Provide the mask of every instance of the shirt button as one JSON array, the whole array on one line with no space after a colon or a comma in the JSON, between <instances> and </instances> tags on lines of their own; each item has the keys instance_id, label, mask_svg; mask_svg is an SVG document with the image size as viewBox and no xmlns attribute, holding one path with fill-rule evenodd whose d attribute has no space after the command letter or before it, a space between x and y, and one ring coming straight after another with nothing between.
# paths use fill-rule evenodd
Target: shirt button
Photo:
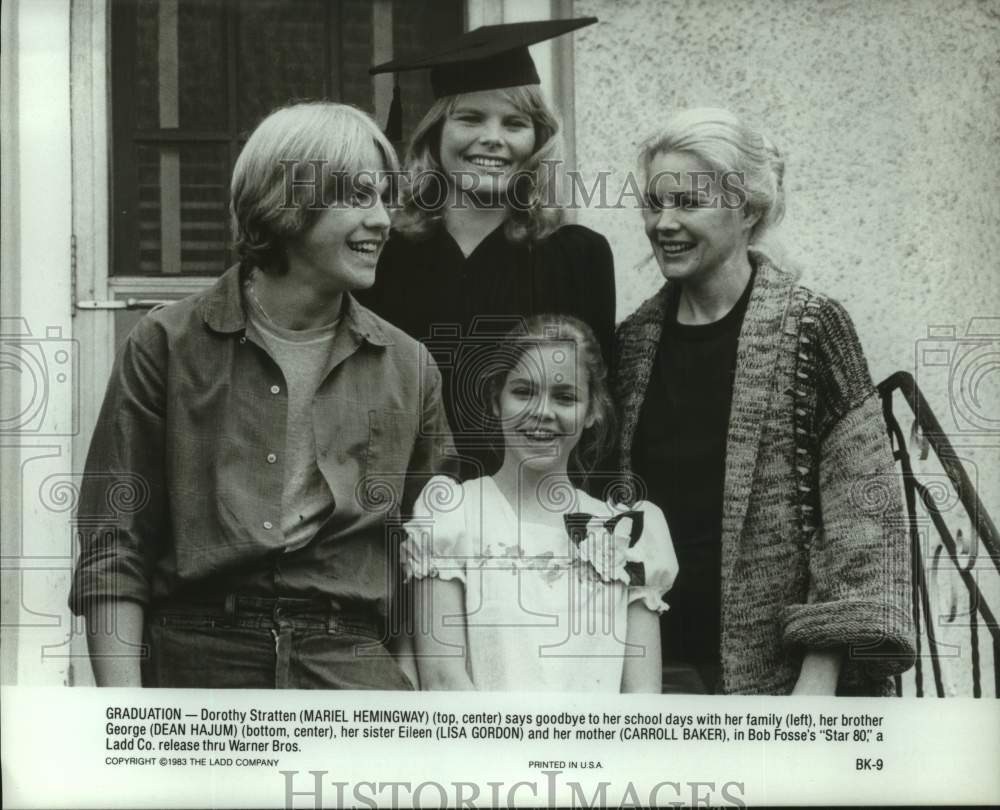
<instances>
[{"instance_id":1,"label":"shirt button","mask_svg":"<svg viewBox=\"0 0 1000 810\"><path fill-rule=\"evenodd\" d=\"M269 530L273 528L273 523L270 521L264 521L263 526L264 529Z\"/></svg>"},{"instance_id":2,"label":"shirt button","mask_svg":"<svg viewBox=\"0 0 1000 810\"><path fill-rule=\"evenodd\" d=\"M280 386L276 385L272 385L270 388L270 392L273 394L277 394L280 393Z\"/></svg>"},{"instance_id":3,"label":"shirt button","mask_svg":"<svg viewBox=\"0 0 1000 810\"><path fill-rule=\"evenodd\" d=\"M276 462L277 458L276 454L272 453L269 453L266 458L267 458L267 462L272 464Z\"/></svg>"}]
</instances>

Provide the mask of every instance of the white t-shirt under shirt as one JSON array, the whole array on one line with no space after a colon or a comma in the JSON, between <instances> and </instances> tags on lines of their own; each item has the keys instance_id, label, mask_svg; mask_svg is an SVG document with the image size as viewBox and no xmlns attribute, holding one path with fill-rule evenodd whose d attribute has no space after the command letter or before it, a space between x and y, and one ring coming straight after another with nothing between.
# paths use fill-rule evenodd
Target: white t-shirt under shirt
<instances>
[{"instance_id":1,"label":"white t-shirt under shirt","mask_svg":"<svg viewBox=\"0 0 1000 810\"><path fill-rule=\"evenodd\" d=\"M306 545L313 537L334 508L333 496L318 466L312 407L314 398L328 364L338 322L311 330L289 330L263 318L254 307L248 307L251 324L282 372L287 386L287 421L286 458L274 461L283 464L282 528L286 543L285 551L293 551Z\"/></svg>"},{"instance_id":2,"label":"white t-shirt under shirt","mask_svg":"<svg viewBox=\"0 0 1000 810\"><path fill-rule=\"evenodd\" d=\"M628 605L641 599L651 611L667 610L661 596L670 589L678 570L664 514L654 505L643 501L632 508L643 513L643 530L637 542L626 552L627 542L617 531L588 539L611 552L607 566L600 562L600 556L573 542L564 528L521 521L490 476L461 483L439 476L429 482L415 506L413 519L407 524L402 559L408 577L436 576L460 581L464 588L467 669L477 689L501 691L589 691L620 692L625 655L643 655L644 651L626 646ZM578 489L575 510L607 519L617 512ZM642 563L645 585L631 585L622 565L627 561Z\"/></svg>"}]
</instances>

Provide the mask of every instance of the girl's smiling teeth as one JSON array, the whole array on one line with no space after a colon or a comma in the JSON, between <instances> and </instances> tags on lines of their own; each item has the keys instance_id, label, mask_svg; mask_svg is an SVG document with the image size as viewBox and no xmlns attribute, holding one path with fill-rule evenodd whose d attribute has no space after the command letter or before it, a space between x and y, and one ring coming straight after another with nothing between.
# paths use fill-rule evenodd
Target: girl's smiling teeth
<instances>
[{"instance_id":1,"label":"girl's smiling teeth","mask_svg":"<svg viewBox=\"0 0 1000 810\"><path fill-rule=\"evenodd\" d=\"M559 434L552 430L539 428L537 429L526 429L518 431L523 435L530 440L536 442L550 442L557 438Z\"/></svg>"},{"instance_id":2,"label":"girl's smiling teeth","mask_svg":"<svg viewBox=\"0 0 1000 810\"><path fill-rule=\"evenodd\" d=\"M503 158L475 155L465 157L468 162L481 168L494 169L502 169L507 167L511 164L509 160Z\"/></svg>"},{"instance_id":3,"label":"girl's smiling teeth","mask_svg":"<svg viewBox=\"0 0 1000 810\"><path fill-rule=\"evenodd\" d=\"M360 240L356 241L348 240L347 245L353 251L365 254L375 254L378 250L381 244L381 240L371 239L373 240Z\"/></svg>"}]
</instances>

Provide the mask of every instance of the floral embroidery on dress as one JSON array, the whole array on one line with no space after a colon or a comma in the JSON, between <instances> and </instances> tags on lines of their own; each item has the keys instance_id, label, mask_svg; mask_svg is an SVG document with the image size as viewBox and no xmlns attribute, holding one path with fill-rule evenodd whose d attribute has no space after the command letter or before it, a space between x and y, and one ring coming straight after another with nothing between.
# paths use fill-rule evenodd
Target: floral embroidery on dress
<instances>
[{"instance_id":1,"label":"floral embroidery on dress","mask_svg":"<svg viewBox=\"0 0 1000 810\"><path fill-rule=\"evenodd\" d=\"M483 553L472 563L479 569L486 567L495 570L506 568L516 575L521 570L537 571L547 585L552 585L564 574L568 567L566 561L561 562L551 550L534 555L527 555L520 544L496 543L484 546ZM497 561L501 561L502 565L496 565Z\"/></svg>"}]
</instances>

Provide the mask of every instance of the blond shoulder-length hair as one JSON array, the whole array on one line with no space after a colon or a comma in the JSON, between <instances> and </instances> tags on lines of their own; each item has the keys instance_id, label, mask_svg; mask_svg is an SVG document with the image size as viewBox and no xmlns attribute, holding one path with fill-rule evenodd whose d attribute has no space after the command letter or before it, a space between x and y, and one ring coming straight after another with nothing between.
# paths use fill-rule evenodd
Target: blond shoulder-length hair
<instances>
[{"instance_id":1,"label":"blond shoulder-length hair","mask_svg":"<svg viewBox=\"0 0 1000 810\"><path fill-rule=\"evenodd\" d=\"M535 150L515 174L517 206L508 206L504 232L510 241L518 243L538 241L551 234L562 224L564 216L558 197L558 167L562 154L562 143L559 120L546 104L538 87L528 85L495 90L509 103L532 120L535 136ZM446 176L440 161L440 144L443 124L463 96L454 94L437 100L417 126L411 139L404 160L408 183L402 194L402 206L394 222L396 230L413 238L425 238L442 219L450 197L440 192Z\"/></svg>"},{"instance_id":2,"label":"blond shoulder-length hair","mask_svg":"<svg viewBox=\"0 0 1000 810\"><path fill-rule=\"evenodd\" d=\"M399 170L398 159L392 146L371 118L357 108L332 102L315 101L296 104L273 111L252 132L235 163L231 184L231 221L235 248L240 259L269 273L282 274L287 270L285 246L310 228L324 209L354 187L360 175L386 172L395 175Z\"/></svg>"}]
</instances>

